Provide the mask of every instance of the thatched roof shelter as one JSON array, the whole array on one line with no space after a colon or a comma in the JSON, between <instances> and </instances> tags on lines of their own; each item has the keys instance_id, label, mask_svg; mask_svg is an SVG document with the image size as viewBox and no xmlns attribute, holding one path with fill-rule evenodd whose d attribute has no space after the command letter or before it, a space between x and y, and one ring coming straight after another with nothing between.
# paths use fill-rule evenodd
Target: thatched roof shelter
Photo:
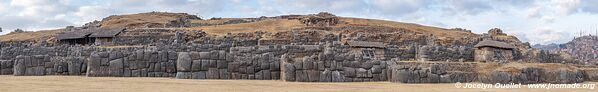
<instances>
[{"instance_id":1,"label":"thatched roof shelter","mask_svg":"<svg viewBox=\"0 0 598 92\"><path fill-rule=\"evenodd\" d=\"M91 30L81 30L77 31L70 31L62 33L56 35L56 39L61 40L75 39L79 39L84 38L88 36L93 33Z\"/></svg>"},{"instance_id":2,"label":"thatched roof shelter","mask_svg":"<svg viewBox=\"0 0 598 92\"><path fill-rule=\"evenodd\" d=\"M475 48L486 47L500 48L503 49L513 49L516 47L512 45L507 43L497 41L489 40L484 40L480 42L474 46Z\"/></svg>"},{"instance_id":3,"label":"thatched roof shelter","mask_svg":"<svg viewBox=\"0 0 598 92\"><path fill-rule=\"evenodd\" d=\"M101 29L97 29L88 37L114 37L126 29L124 28L99 28Z\"/></svg>"},{"instance_id":4,"label":"thatched roof shelter","mask_svg":"<svg viewBox=\"0 0 598 92\"><path fill-rule=\"evenodd\" d=\"M362 41L349 41L345 42L348 43L346 44L352 47L359 47L374 48L384 48L386 47L384 43L380 42L376 42Z\"/></svg>"}]
</instances>

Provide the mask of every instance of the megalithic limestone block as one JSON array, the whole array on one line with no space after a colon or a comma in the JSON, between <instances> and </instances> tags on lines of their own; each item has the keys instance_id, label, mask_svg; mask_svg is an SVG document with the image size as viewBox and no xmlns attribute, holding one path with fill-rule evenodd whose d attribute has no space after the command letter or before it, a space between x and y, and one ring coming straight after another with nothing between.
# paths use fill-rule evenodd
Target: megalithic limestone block
<instances>
[{"instance_id":1,"label":"megalithic limestone block","mask_svg":"<svg viewBox=\"0 0 598 92\"><path fill-rule=\"evenodd\" d=\"M101 66L100 68L101 59L100 55L97 53L92 53L88 60L89 62L87 64L87 72L86 76L99 76L101 73Z\"/></svg>"},{"instance_id":2,"label":"megalithic limestone block","mask_svg":"<svg viewBox=\"0 0 598 92\"><path fill-rule=\"evenodd\" d=\"M176 68L178 72L191 72L192 68L191 65L192 67L192 61L188 53L186 52L179 52L178 55L177 63L176 64L177 68Z\"/></svg>"},{"instance_id":3,"label":"megalithic limestone block","mask_svg":"<svg viewBox=\"0 0 598 92\"><path fill-rule=\"evenodd\" d=\"M26 57L24 56L19 55L19 56L16 57L16 61L14 67L14 74L15 76L24 75L26 71L26 67L24 61Z\"/></svg>"},{"instance_id":4,"label":"megalithic limestone block","mask_svg":"<svg viewBox=\"0 0 598 92\"><path fill-rule=\"evenodd\" d=\"M119 77L123 76L124 70L123 59L121 58L122 59L117 59L110 61L109 72L111 77L112 76Z\"/></svg>"}]
</instances>

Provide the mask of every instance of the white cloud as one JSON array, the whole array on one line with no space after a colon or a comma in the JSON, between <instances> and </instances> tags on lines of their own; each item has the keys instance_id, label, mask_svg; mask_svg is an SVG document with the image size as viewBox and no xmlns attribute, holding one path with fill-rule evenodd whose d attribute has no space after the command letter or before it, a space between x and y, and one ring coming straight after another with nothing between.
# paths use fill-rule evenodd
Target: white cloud
<instances>
[{"instance_id":1,"label":"white cloud","mask_svg":"<svg viewBox=\"0 0 598 92\"><path fill-rule=\"evenodd\" d=\"M379 9L381 13L386 14L394 15L398 15L415 12L422 8L425 8L426 2L423 0L372 0L371 2L374 9Z\"/></svg>"},{"instance_id":2,"label":"white cloud","mask_svg":"<svg viewBox=\"0 0 598 92\"><path fill-rule=\"evenodd\" d=\"M527 32L526 37L527 39L531 40L536 43L545 44L549 44L555 42L566 42L566 40L564 39L571 38L573 34L569 34L569 33L557 30L552 29L554 28L548 27L539 27L528 33Z\"/></svg>"},{"instance_id":3,"label":"white cloud","mask_svg":"<svg viewBox=\"0 0 598 92\"><path fill-rule=\"evenodd\" d=\"M114 10L104 7L100 6L81 6L83 7L79 7L78 11L73 14L75 15L81 19L82 20L77 21L78 23L76 24L81 24L96 20L100 20L103 18L113 14L116 13Z\"/></svg>"},{"instance_id":4,"label":"white cloud","mask_svg":"<svg viewBox=\"0 0 598 92\"><path fill-rule=\"evenodd\" d=\"M527 10L528 14L528 17L532 17L544 19L549 19L561 16L566 16L573 13L576 13L580 7L580 1L578 0L552 0L548 2L536 2L533 7L532 7Z\"/></svg>"}]
</instances>

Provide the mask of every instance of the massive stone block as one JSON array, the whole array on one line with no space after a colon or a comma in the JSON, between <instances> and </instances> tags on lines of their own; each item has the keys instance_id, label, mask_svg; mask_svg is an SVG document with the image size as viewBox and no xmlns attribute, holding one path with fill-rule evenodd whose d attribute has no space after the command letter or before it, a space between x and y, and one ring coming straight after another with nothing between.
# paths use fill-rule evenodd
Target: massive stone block
<instances>
[{"instance_id":1,"label":"massive stone block","mask_svg":"<svg viewBox=\"0 0 598 92\"><path fill-rule=\"evenodd\" d=\"M209 68L209 69L206 76L207 76L208 79L219 79L219 72L217 68Z\"/></svg>"},{"instance_id":2,"label":"massive stone block","mask_svg":"<svg viewBox=\"0 0 598 92\"><path fill-rule=\"evenodd\" d=\"M199 60L200 59L200 55L199 52L189 52L189 54L192 60Z\"/></svg>"},{"instance_id":3,"label":"massive stone block","mask_svg":"<svg viewBox=\"0 0 598 92\"><path fill-rule=\"evenodd\" d=\"M99 57L101 57L98 53L94 53L90 55L89 62L87 64L88 68L87 66L87 76L99 76L101 73L101 68L100 64L101 62L101 58Z\"/></svg>"},{"instance_id":4,"label":"massive stone block","mask_svg":"<svg viewBox=\"0 0 598 92\"><path fill-rule=\"evenodd\" d=\"M25 75L26 69L25 61L24 60L26 59L23 59L27 57L23 56L20 56L20 55L16 57L16 61L14 67L14 71L13 71L15 76L24 75Z\"/></svg>"},{"instance_id":5,"label":"massive stone block","mask_svg":"<svg viewBox=\"0 0 598 92\"><path fill-rule=\"evenodd\" d=\"M209 59L210 57L211 56L209 52L199 52L199 59Z\"/></svg>"},{"instance_id":6,"label":"massive stone block","mask_svg":"<svg viewBox=\"0 0 598 92\"><path fill-rule=\"evenodd\" d=\"M217 68L220 69L226 69L228 66L228 62L224 60L219 60L215 61L217 62Z\"/></svg>"},{"instance_id":7,"label":"massive stone block","mask_svg":"<svg viewBox=\"0 0 598 92\"><path fill-rule=\"evenodd\" d=\"M178 72L177 71L176 76L175 78L180 79L191 79L192 77L192 73L190 72Z\"/></svg>"},{"instance_id":8,"label":"massive stone block","mask_svg":"<svg viewBox=\"0 0 598 92\"><path fill-rule=\"evenodd\" d=\"M110 76L122 77L121 76L123 75L124 71L123 59L121 58L122 59L117 59L110 61L109 72Z\"/></svg>"},{"instance_id":9,"label":"massive stone block","mask_svg":"<svg viewBox=\"0 0 598 92\"><path fill-rule=\"evenodd\" d=\"M201 65L200 70L202 71L206 71L210 68L210 64L209 66L210 63L209 60L201 60Z\"/></svg>"},{"instance_id":10,"label":"massive stone block","mask_svg":"<svg viewBox=\"0 0 598 92\"><path fill-rule=\"evenodd\" d=\"M73 58L69 61L68 62L68 69L69 75L80 75L82 72L82 66L83 62L84 62L82 58Z\"/></svg>"},{"instance_id":11,"label":"massive stone block","mask_svg":"<svg viewBox=\"0 0 598 92\"><path fill-rule=\"evenodd\" d=\"M179 52L178 54L177 65L176 63L177 67L178 68L176 68L178 72L189 72L191 71L192 63L193 62L190 57L188 53L186 52Z\"/></svg>"},{"instance_id":12,"label":"massive stone block","mask_svg":"<svg viewBox=\"0 0 598 92\"><path fill-rule=\"evenodd\" d=\"M357 77L356 70L355 68L346 67L343 69L345 76L346 77Z\"/></svg>"},{"instance_id":13,"label":"massive stone block","mask_svg":"<svg viewBox=\"0 0 598 92\"><path fill-rule=\"evenodd\" d=\"M289 63L284 63L284 69L285 67L284 72L284 76L283 76L285 81L295 81L295 73L296 75L295 71L295 68L293 64Z\"/></svg>"},{"instance_id":14,"label":"massive stone block","mask_svg":"<svg viewBox=\"0 0 598 92\"><path fill-rule=\"evenodd\" d=\"M192 69L190 70L194 72L201 71L201 69L202 65L201 60L193 60L191 67Z\"/></svg>"}]
</instances>

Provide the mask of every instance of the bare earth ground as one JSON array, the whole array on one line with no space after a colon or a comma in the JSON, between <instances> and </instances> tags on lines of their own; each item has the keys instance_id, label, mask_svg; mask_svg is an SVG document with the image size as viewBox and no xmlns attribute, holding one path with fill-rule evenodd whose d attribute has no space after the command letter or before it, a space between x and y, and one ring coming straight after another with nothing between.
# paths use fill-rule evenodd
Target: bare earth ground
<instances>
[{"instance_id":1,"label":"bare earth ground","mask_svg":"<svg viewBox=\"0 0 598 92\"><path fill-rule=\"evenodd\" d=\"M193 92L279 92L367 92L440 92L471 92L488 91L492 92L497 91L502 91L506 92L519 91L552 92L569 92L573 91L588 92L597 92L597 89L510 89L469 89L455 88L453 83L441 84L408 84L385 82L367 82L335 83L312 83L290 82L286 82L275 80L192 80L165 78L134 78L112 77L94 77L72 76L16 76L2 75L0 78L0 92ZM595 84L597 82L590 82Z\"/></svg>"}]
</instances>

